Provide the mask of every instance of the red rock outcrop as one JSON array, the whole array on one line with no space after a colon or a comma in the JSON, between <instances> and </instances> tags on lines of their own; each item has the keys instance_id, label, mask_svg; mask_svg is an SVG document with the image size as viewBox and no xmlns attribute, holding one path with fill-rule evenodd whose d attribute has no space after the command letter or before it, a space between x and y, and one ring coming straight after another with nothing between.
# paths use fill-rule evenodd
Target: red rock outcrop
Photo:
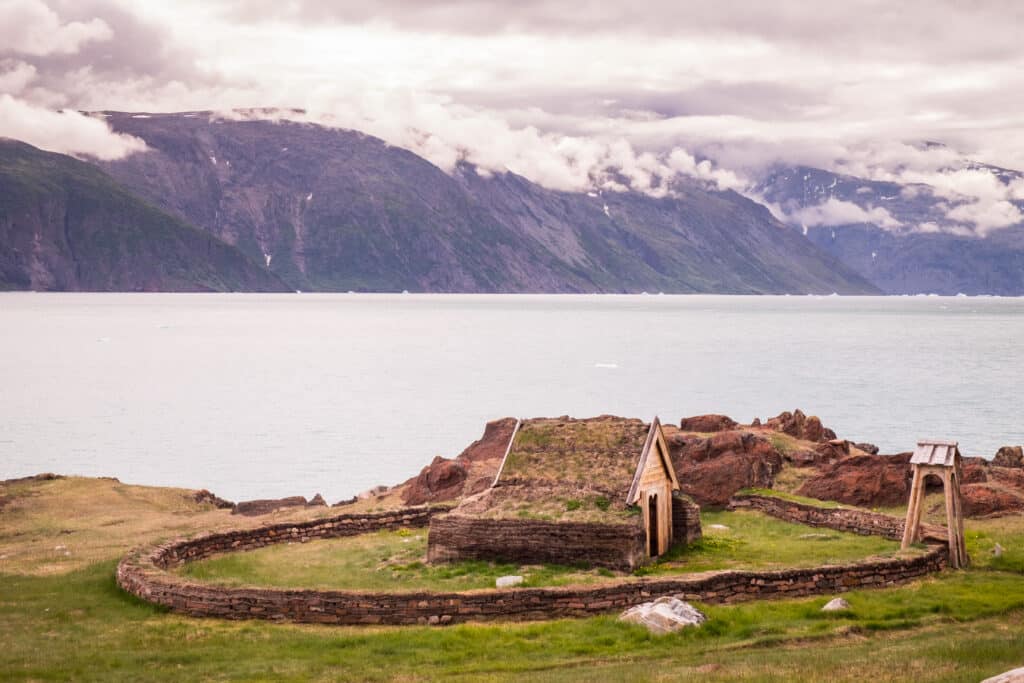
<instances>
[{"instance_id":1,"label":"red rock outcrop","mask_svg":"<svg viewBox=\"0 0 1024 683\"><path fill-rule=\"evenodd\" d=\"M466 466L456 460L448 459L436 456L430 465L426 466L404 491L403 496L403 502L408 505L421 505L427 502L454 499L461 494L468 474Z\"/></svg>"},{"instance_id":2,"label":"red rock outcrop","mask_svg":"<svg viewBox=\"0 0 1024 683\"><path fill-rule=\"evenodd\" d=\"M905 505L909 496L910 470L909 464L910 453L889 456L867 455L846 457L833 465L824 467L820 473L804 482L797 492L800 495L865 507Z\"/></svg>"},{"instance_id":3,"label":"red rock outcrop","mask_svg":"<svg viewBox=\"0 0 1024 683\"><path fill-rule=\"evenodd\" d=\"M707 414L682 418L680 422L680 430L690 432L700 432L704 433L725 431L735 429L739 424L727 416L716 414Z\"/></svg>"},{"instance_id":4,"label":"red rock outcrop","mask_svg":"<svg viewBox=\"0 0 1024 683\"><path fill-rule=\"evenodd\" d=\"M817 416L807 417L799 408L791 413L786 411L773 418L769 418L765 423L766 427L806 441L819 442L834 440L837 438L834 431L824 427Z\"/></svg>"},{"instance_id":5,"label":"red rock outcrop","mask_svg":"<svg viewBox=\"0 0 1024 683\"><path fill-rule=\"evenodd\" d=\"M1024 495L1017 491L1010 490L991 484L977 483L979 484L965 484L961 488L964 515L970 517L985 516L994 514L1015 512L1024 510Z\"/></svg>"},{"instance_id":6,"label":"red rock outcrop","mask_svg":"<svg viewBox=\"0 0 1024 683\"><path fill-rule=\"evenodd\" d=\"M482 437L471 444L453 460L438 456L415 477L403 484L402 499L406 505L418 505L449 500L481 492L491 484L507 448L516 424L515 418L505 418L487 423Z\"/></svg>"},{"instance_id":7,"label":"red rock outcrop","mask_svg":"<svg viewBox=\"0 0 1024 683\"><path fill-rule=\"evenodd\" d=\"M1019 468L1024 467L1024 449L1020 446L1003 446L997 452L992 462L995 465L1005 467L1015 467Z\"/></svg>"},{"instance_id":8,"label":"red rock outcrop","mask_svg":"<svg viewBox=\"0 0 1024 683\"><path fill-rule=\"evenodd\" d=\"M782 468L782 457L766 437L747 431L725 431L716 433L709 437L703 437L682 433L670 428L666 430L666 438L682 490L702 505L713 506L725 506L737 490L752 487L771 487L774 482L774 476Z\"/></svg>"}]
</instances>

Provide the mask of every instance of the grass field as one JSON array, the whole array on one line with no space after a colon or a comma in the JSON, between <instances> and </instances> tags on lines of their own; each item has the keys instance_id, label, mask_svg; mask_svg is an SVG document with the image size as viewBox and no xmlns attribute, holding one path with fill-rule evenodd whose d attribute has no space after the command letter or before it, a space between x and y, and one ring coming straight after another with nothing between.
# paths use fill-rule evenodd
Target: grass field
<instances>
[{"instance_id":1,"label":"grass field","mask_svg":"<svg viewBox=\"0 0 1024 683\"><path fill-rule=\"evenodd\" d=\"M168 490L126 487L116 492L114 483L79 480L33 484L17 506L0 510L0 555L12 555L0 563L0 679L7 680L511 680L568 681L587 680L832 681L974 681L1024 663L1024 516L968 522L968 543L974 564L969 571L941 573L899 588L845 593L853 608L848 614L825 614L819 609L829 597L702 607L710 617L706 626L659 638L610 616L527 624L470 624L451 627L349 628L189 619L164 612L119 591L113 579L117 556L129 546L167 535L157 522L188 527L205 519L225 524L240 521L217 512L192 508L164 497ZM73 554L56 567L44 557L55 544L66 545ZM125 519L93 535L85 529L99 518ZM92 486L106 499L102 505L86 506L85 490ZM131 528L134 535L118 537L110 528ZM990 552L997 541L1007 551L997 559ZM71 525L82 528L69 535L60 533ZM725 520L708 515L706 526ZM775 540L776 551L783 552L784 540ZM62 501L59 493L77 492Z\"/></svg>"},{"instance_id":2,"label":"grass field","mask_svg":"<svg viewBox=\"0 0 1024 683\"><path fill-rule=\"evenodd\" d=\"M426 530L418 529L386 532L313 543L272 546L252 552L219 556L180 567L179 572L193 579L224 585L335 588L375 590L459 590L493 587L495 578L509 574L523 574L527 587L596 583L626 576L606 570L553 566L529 566L471 561L440 565L425 565L422 561L426 554ZM642 568L638 573L659 575L722 569L767 569L810 566L855 561L870 557L890 557L898 554L899 544L889 540L791 524L754 512L704 512L705 538L690 547L670 554L655 565Z\"/></svg>"}]
</instances>

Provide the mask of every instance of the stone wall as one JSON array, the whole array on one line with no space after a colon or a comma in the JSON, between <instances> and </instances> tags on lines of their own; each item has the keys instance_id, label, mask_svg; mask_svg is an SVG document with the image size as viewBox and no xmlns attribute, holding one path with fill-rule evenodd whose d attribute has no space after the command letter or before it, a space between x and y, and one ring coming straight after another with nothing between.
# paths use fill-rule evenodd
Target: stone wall
<instances>
[{"instance_id":1,"label":"stone wall","mask_svg":"<svg viewBox=\"0 0 1024 683\"><path fill-rule=\"evenodd\" d=\"M700 518L700 507L689 497L677 491L672 495L672 510L673 538L675 543L683 543L689 545L702 537L702 530Z\"/></svg>"},{"instance_id":2,"label":"stone wall","mask_svg":"<svg viewBox=\"0 0 1024 683\"><path fill-rule=\"evenodd\" d=\"M825 527L841 531L867 535L875 535L898 541L902 540L905 524L905 520L882 514L854 508L824 508L771 496L751 494L738 494L730 501L729 509L752 509L783 520L815 527ZM945 528L932 525L922 525L922 534L925 542L944 543L948 540Z\"/></svg>"},{"instance_id":3,"label":"stone wall","mask_svg":"<svg viewBox=\"0 0 1024 683\"><path fill-rule=\"evenodd\" d=\"M252 550L279 543L296 542L304 543L312 540L343 537L384 530L427 526L432 516L449 511L451 506L405 508L390 512L359 514L345 514L303 522L286 522L255 528L205 534L186 540L180 539L158 547L153 559L156 565L165 569L187 562L203 559L212 555L230 552Z\"/></svg>"},{"instance_id":4,"label":"stone wall","mask_svg":"<svg viewBox=\"0 0 1024 683\"><path fill-rule=\"evenodd\" d=\"M428 537L428 562L468 559L496 560L525 564L552 564L573 565L582 564L627 570L637 567L645 560L645 533L638 520L635 524L615 524L543 521L526 519L491 519L449 514L431 519Z\"/></svg>"},{"instance_id":5,"label":"stone wall","mask_svg":"<svg viewBox=\"0 0 1024 683\"><path fill-rule=\"evenodd\" d=\"M427 524L434 515L447 509L409 508L392 512L363 515L344 515L298 524L279 524L252 529L212 534L132 551L118 564L117 581L122 588L140 598L189 616L231 619L263 619L332 624L442 624L473 620L517 620L583 616L619 610L666 594L708 603L729 603L754 599L829 594L852 589L896 585L944 568L946 560L945 548L933 547L920 556L813 568L772 571L725 571L667 578L632 578L586 587L521 588L456 592L392 592L292 590L264 588L228 588L193 582L165 570L186 561L235 550L252 549L275 543L298 542Z\"/></svg>"}]
</instances>

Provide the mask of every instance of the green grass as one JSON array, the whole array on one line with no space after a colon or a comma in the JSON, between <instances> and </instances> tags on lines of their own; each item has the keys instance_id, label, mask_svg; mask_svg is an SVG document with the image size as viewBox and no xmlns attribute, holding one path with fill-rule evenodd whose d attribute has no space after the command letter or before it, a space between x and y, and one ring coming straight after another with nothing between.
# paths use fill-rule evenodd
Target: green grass
<instances>
[{"instance_id":1,"label":"green grass","mask_svg":"<svg viewBox=\"0 0 1024 683\"><path fill-rule=\"evenodd\" d=\"M807 497L788 492L775 489L759 488L747 488L739 491L738 495L746 494L777 498L783 500L809 505L820 508L831 509L838 509L851 506L845 506L834 501L825 501Z\"/></svg>"},{"instance_id":2,"label":"green grass","mask_svg":"<svg viewBox=\"0 0 1024 683\"><path fill-rule=\"evenodd\" d=\"M659 574L727 569L778 569L860 561L870 557L893 557L899 553L899 543L878 537L858 535L788 523L753 511L702 511L703 538L687 547L678 547L661 558L657 564L640 569L641 574ZM721 530L714 526L729 527ZM916 549L907 552L921 552Z\"/></svg>"},{"instance_id":3,"label":"green grass","mask_svg":"<svg viewBox=\"0 0 1024 683\"><path fill-rule=\"evenodd\" d=\"M524 575L524 586L548 586L590 583L609 580L607 576L594 570L554 565L519 566L514 564L479 561L467 561L429 565L424 562L426 551L426 529L379 532L353 537L308 543L272 546L251 552L222 555L182 566L175 571L192 579L232 586L271 586L393 591L426 589L448 591L494 588L497 577L513 574Z\"/></svg>"},{"instance_id":4,"label":"green grass","mask_svg":"<svg viewBox=\"0 0 1024 683\"><path fill-rule=\"evenodd\" d=\"M976 680L1019 665L1024 646L1024 585L1021 575L985 570L943 574L901 588L845 594L853 609L847 614L825 614L819 609L829 597L702 607L710 617L706 626L659 638L611 616L526 624L469 624L446 628L345 628L190 619L163 612L119 591L113 581L114 562L104 562L60 577L0 576L0 677L9 680L434 680L438 679L641 680L695 676L710 680L908 680Z\"/></svg>"},{"instance_id":5,"label":"green grass","mask_svg":"<svg viewBox=\"0 0 1024 683\"><path fill-rule=\"evenodd\" d=\"M7 557L0 574L0 680L66 681L231 680L445 680L618 681L695 679L713 681L976 681L1024 664L1024 516L967 521L967 541L973 564L969 571L940 573L899 588L845 593L853 608L847 613L822 613L819 608L832 596L755 602L729 606L699 605L710 618L703 627L664 637L651 636L641 628L616 621L616 615L538 623L468 624L442 628L414 627L361 628L189 619L165 612L121 592L114 583L115 559L129 546L163 537L171 524L243 523L184 505L179 492L96 482L89 497L85 480L40 483L17 491L18 500L0 516L0 549ZM709 513L705 524L727 523L735 537L709 532L707 543L726 545L730 554L748 552L759 528L743 525L740 514ZM73 551L70 559L51 565L43 551L63 542ZM999 559L990 552L997 542L1007 550ZM723 549L707 548L700 552L710 560ZM286 548L309 552L318 542ZM773 545L784 553L785 536ZM124 537L107 536L120 528Z\"/></svg>"},{"instance_id":6,"label":"green grass","mask_svg":"<svg viewBox=\"0 0 1024 683\"><path fill-rule=\"evenodd\" d=\"M426 565L426 530L401 530L309 543L272 546L251 552L222 555L185 565L176 571L192 579L225 585L336 588L394 591L422 589L433 590L463 590L493 587L496 577L511 574L524 575L526 586L548 586L597 583L622 575L583 568L552 565L522 565L473 561ZM673 574L724 569L775 569L857 561L873 556L889 557L898 554L898 543L884 539L791 524L752 511L703 512L704 539L686 548L677 548L655 564L641 568L636 574ZM711 525L728 526L718 530Z\"/></svg>"}]
</instances>

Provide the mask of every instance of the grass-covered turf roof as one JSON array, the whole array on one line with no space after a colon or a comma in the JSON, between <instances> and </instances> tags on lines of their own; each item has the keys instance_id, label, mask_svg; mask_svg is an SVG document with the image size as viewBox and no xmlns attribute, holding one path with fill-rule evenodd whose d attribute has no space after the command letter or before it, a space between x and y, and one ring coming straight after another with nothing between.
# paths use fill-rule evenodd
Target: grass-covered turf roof
<instances>
[{"instance_id":1,"label":"grass-covered turf roof","mask_svg":"<svg viewBox=\"0 0 1024 683\"><path fill-rule=\"evenodd\" d=\"M626 500L651 426L641 420L609 416L585 419L562 418L532 418L521 422L494 488L465 502L459 509L460 513L491 517L618 523L638 519L628 507Z\"/></svg>"},{"instance_id":2,"label":"grass-covered turf roof","mask_svg":"<svg viewBox=\"0 0 1024 683\"><path fill-rule=\"evenodd\" d=\"M629 419L611 416L603 416L589 419L557 418L536 418L523 421L518 429L498 480L498 485L513 484L560 485L568 489L596 487L605 489L611 494L625 498L629 491L649 430L649 425L638 419Z\"/></svg>"}]
</instances>

